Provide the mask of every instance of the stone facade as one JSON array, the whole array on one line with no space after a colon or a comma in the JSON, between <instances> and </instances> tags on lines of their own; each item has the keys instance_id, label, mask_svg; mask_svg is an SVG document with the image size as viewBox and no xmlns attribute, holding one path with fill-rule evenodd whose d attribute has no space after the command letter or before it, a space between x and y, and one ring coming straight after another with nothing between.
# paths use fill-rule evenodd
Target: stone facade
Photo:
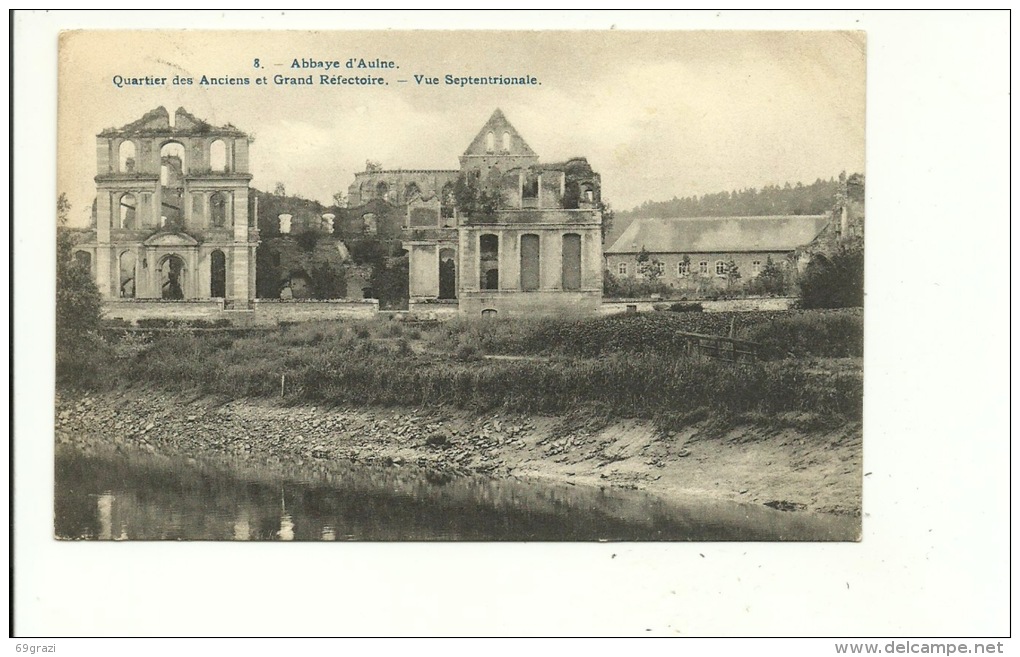
<instances>
[{"instance_id":1,"label":"stone facade","mask_svg":"<svg viewBox=\"0 0 1020 657\"><path fill-rule=\"evenodd\" d=\"M459 170L369 170L358 174L349 191L350 204L360 205L379 200L407 205L402 238L409 260L409 294L411 307L421 307L433 301L458 300L461 314L475 316L597 311L602 297L602 262L600 178L581 157L561 164L541 165L538 157L498 108L461 156Z\"/></svg>"},{"instance_id":2,"label":"stone facade","mask_svg":"<svg viewBox=\"0 0 1020 657\"><path fill-rule=\"evenodd\" d=\"M97 137L95 241L75 245L75 255L83 264L87 260L104 299L225 300L229 306L239 302L246 307L255 296L255 255L259 233L251 224L249 205L249 136L231 125L215 127L178 108L172 119L166 109L161 106L122 128L104 130Z\"/></svg>"}]
</instances>

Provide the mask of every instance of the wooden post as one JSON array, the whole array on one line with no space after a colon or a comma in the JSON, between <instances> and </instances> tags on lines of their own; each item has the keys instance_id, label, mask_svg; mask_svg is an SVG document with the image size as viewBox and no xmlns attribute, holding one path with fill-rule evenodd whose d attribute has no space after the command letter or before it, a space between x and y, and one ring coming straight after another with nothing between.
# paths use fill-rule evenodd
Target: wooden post
<instances>
[{"instance_id":1,"label":"wooden post","mask_svg":"<svg viewBox=\"0 0 1020 657\"><path fill-rule=\"evenodd\" d=\"M280 384L281 388L281 398L285 396L285 380L286 376L285 374L281 374Z\"/></svg>"}]
</instances>

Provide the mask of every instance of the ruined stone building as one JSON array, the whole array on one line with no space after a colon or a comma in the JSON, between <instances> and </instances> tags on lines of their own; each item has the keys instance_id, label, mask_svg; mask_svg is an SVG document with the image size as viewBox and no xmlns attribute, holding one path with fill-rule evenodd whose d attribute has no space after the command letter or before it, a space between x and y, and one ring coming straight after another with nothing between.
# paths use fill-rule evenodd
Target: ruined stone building
<instances>
[{"instance_id":1,"label":"ruined stone building","mask_svg":"<svg viewBox=\"0 0 1020 657\"><path fill-rule=\"evenodd\" d=\"M471 316L576 310L589 313L600 307L602 291L602 266L600 178L582 157L555 164L540 164L539 157L497 108L461 156L459 169L427 170L383 170L374 166L358 174L349 189L349 214L357 221L358 209L381 200L394 205L406 205L402 242L408 253L410 306L456 300L461 313Z\"/></svg>"},{"instance_id":2,"label":"ruined stone building","mask_svg":"<svg viewBox=\"0 0 1020 657\"><path fill-rule=\"evenodd\" d=\"M255 297L255 255L259 232L251 225L249 207L249 136L231 125L215 127L180 108L172 116L161 106L122 128L104 130L97 137L97 195L92 238L75 245L75 258L92 271L103 299L225 300L228 306L239 302L245 305Z\"/></svg>"}]
</instances>

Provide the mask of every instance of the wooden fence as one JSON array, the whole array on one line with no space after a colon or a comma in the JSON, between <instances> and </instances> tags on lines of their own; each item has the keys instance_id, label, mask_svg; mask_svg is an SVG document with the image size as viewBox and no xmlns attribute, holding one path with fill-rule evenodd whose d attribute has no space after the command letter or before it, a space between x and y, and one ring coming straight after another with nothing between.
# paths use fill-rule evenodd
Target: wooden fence
<instances>
[{"instance_id":1,"label":"wooden fence","mask_svg":"<svg viewBox=\"0 0 1020 657\"><path fill-rule=\"evenodd\" d=\"M748 362L754 362L759 359L761 351L760 345L754 342L727 337L683 332L677 332L680 336L687 339L687 345L688 353L699 354L735 363Z\"/></svg>"}]
</instances>

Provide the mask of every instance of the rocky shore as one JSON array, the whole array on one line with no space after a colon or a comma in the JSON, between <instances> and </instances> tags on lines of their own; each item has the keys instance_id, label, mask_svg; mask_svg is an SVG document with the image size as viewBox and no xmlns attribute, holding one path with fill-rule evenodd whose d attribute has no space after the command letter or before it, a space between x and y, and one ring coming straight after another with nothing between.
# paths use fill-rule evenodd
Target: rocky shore
<instances>
[{"instance_id":1,"label":"rocky shore","mask_svg":"<svg viewBox=\"0 0 1020 657\"><path fill-rule=\"evenodd\" d=\"M861 494L861 427L856 425L825 432L771 431L741 426L720 436L696 425L678 433L662 434L648 421L633 419L608 422L576 417L536 417L499 414L478 415L442 409L350 409L304 406L290 407L265 399L222 400L208 397L188 398L150 389L77 396L58 395L56 413L57 449L139 451L196 458L218 455L259 463L309 464L343 460L399 466L410 465L446 473L483 474L495 477L541 478L577 484L645 490L668 499L696 495L713 499L755 503L786 511L860 515Z\"/></svg>"}]
</instances>

